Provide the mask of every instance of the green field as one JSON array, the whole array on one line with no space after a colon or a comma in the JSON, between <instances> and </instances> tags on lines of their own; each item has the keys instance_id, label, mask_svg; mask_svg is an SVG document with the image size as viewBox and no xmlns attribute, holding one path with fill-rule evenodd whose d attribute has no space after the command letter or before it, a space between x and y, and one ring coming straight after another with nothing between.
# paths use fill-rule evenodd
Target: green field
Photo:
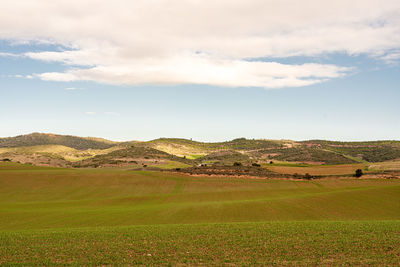
<instances>
[{"instance_id":1,"label":"green field","mask_svg":"<svg viewBox=\"0 0 400 267\"><path fill-rule=\"evenodd\" d=\"M147 265L152 264L223 265L275 264L281 265L400 265L400 179L355 179L285 180L251 179L208 177L193 177L176 174L146 171L71 169L40 168L12 163L0 163L0 264L43 265Z\"/></svg>"}]
</instances>

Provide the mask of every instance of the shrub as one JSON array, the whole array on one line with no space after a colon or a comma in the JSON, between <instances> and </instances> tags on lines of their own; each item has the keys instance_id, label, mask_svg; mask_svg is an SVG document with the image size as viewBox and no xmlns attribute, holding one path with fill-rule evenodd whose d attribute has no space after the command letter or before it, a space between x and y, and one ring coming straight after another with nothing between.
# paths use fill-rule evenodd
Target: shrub
<instances>
[{"instance_id":1,"label":"shrub","mask_svg":"<svg viewBox=\"0 0 400 267\"><path fill-rule=\"evenodd\" d=\"M242 166L242 163L238 162L234 162L233 166Z\"/></svg>"},{"instance_id":2,"label":"shrub","mask_svg":"<svg viewBox=\"0 0 400 267\"><path fill-rule=\"evenodd\" d=\"M304 176L305 179L310 180L312 179L312 176L308 173L307 172Z\"/></svg>"},{"instance_id":3,"label":"shrub","mask_svg":"<svg viewBox=\"0 0 400 267\"><path fill-rule=\"evenodd\" d=\"M357 169L355 172L355 177L359 178L360 177L364 174L363 173L361 169Z\"/></svg>"},{"instance_id":4,"label":"shrub","mask_svg":"<svg viewBox=\"0 0 400 267\"><path fill-rule=\"evenodd\" d=\"M257 163L252 163L252 166L257 167L261 167L261 165Z\"/></svg>"}]
</instances>

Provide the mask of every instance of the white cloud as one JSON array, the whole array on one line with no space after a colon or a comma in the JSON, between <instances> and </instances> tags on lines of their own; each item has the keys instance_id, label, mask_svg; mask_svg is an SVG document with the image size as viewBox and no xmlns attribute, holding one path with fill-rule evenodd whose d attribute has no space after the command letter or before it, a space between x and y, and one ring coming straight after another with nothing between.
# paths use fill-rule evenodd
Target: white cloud
<instances>
[{"instance_id":1,"label":"white cloud","mask_svg":"<svg viewBox=\"0 0 400 267\"><path fill-rule=\"evenodd\" d=\"M96 112L90 111L85 112L86 115L96 115Z\"/></svg>"},{"instance_id":2,"label":"white cloud","mask_svg":"<svg viewBox=\"0 0 400 267\"><path fill-rule=\"evenodd\" d=\"M117 84L182 84L186 83L197 84L208 84L233 87L238 86L254 86L270 88L291 87L303 86L318 83L326 79L337 78L342 76L352 70L350 68L340 67L333 65L310 64L296 65L289 65L271 62L252 62L240 60L218 60L211 58L200 56L185 57L181 56L176 58L160 60L140 60L136 62L124 65L114 66L99 66L87 69L73 69L64 73L47 73L39 74L38 77L44 80L71 81L92 80L104 83Z\"/></svg>"},{"instance_id":3,"label":"white cloud","mask_svg":"<svg viewBox=\"0 0 400 267\"><path fill-rule=\"evenodd\" d=\"M0 12L0 38L19 41L39 41L62 45L72 49L68 51L31 52L23 55L38 60L61 62L71 67L65 73L53 72L37 74L40 79L64 81L88 80L116 84L176 84L189 83L228 86L256 86L271 88L305 86L345 75L351 69L338 66L319 64L292 65L269 62L246 61L246 59L265 57L271 58L295 56L319 56L329 53L363 54L382 58L390 52L400 49L400 0L378 0L341 0L331 1L311 0L297 1L253 0L188 1L176 0L138 0L134 1L122 0L109 1L83 0L77 5L65 0L56 1L42 0L34 1L20 0L3 3Z\"/></svg>"}]
</instances>

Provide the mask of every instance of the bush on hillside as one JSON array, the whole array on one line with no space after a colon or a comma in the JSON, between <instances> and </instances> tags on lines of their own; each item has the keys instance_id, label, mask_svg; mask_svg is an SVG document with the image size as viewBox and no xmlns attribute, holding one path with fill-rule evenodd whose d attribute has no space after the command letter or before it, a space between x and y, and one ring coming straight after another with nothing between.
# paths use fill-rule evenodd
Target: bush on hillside
<instances>
[{"instance_id":1,"label":"bush on hillside","mask_svg":"<svg viewBox=\"0 0 400 267\"><path fill-rule=\"evenodd\" d=\"M363 173L361 169L357 169L355 172L355 177L359 178L360 177L364 174Z\"/></svg>"},{"instance_id":2,"label":"bush on hillside","mask_svg":"<svg viewBox=\"0 0 400 267\"><path fill-rule=\"evenodd\" d=\"M311 180L313 177L308 173L307 172L304 176L304 179L309 180Z\"/></svg>"}]
</instances>

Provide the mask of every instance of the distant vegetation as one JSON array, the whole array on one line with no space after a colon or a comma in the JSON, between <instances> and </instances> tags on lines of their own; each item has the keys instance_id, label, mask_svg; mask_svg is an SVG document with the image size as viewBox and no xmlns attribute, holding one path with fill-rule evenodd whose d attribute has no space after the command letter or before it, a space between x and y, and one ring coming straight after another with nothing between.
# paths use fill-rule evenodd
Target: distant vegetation
<instances>
[{"instance_id":1,"label":"distant vegetation","mask_svg":"<svg viewBox=\"0 0 400 267\"><path fill-rule=\"evenodd\" d=\"M342 154L348 155L369 162L380 162L389 160L400 159L400 141L381 141L359 142L339 142L319 140L313 141L307 141L303 143L306 144L319 145L319 149L326 149Z\"/></svg>"},{"instance_id":2,"label":"distant vegetation","mask_svg":"<svg viewBox=\"0 0 400 267\"><path fill-rule=\"evenodd\" d=\"M232 150L222 150L217 152L213 152L203 157L197 159L194 161L200 164L201 163L208 163L222 165L231 165L235 163L248 163L250 162L250 158L248 155L240 153L236 151Z\"/></svg>"},{"instance_id":3,"label":"distant vegetation","mask_svg":"<svg viewBox=\"0 0 400 267\"><path fill-rule=\"evenodd\" d=\"M34 133L32 134L6 138L0 138L0 161L6 159L15 162L27 163L44 166L73 167L131 167L137 168L150 167L171 169L175 168L183 168L187 166L231 166L236 163L244 166L259 167L271 163L272 167L290 164L296 164L292 167L301 167L308 164L319 165L356 164L364 164L368 168L365 164L391 161L400 159L400 141L344 142L314 140L298 142L289 140L259 140L240 138L225 142L208 143L176 138L162 138L144 142L135 141L129 142L115 142L100 138L86 138L64 135ZM369 170L385 170L393 164L382 166L374 167ZM320 173L319 170L312 173Z\"/></svg>"},{"instance_id":4,"label":"distant vegetation","mask_svg":"<svg viewBox=\"0 0 400 267\"><path fill-rule=\"evenodd\" d=\"M172 161L179 162L187 164L193 162L190 160L175 156L162 151L157 150L149 147L143 147L131 146L127 148L122 148L103 155L97 155L91 158L74 163L73 167L96 167L114 165L136 165L140 162L142 165L140 166L157 163L162 160L165 161Z\"/></svg>"},{"instance_id":5,"label":"distant vegetation","mask_svg":"<svg viewBox=\"0 0 400 267\"><path fill-rule=\"evenodd\" d=\"M268 153L276 153L276 156L271 156L271 158L282 161L309 162L321 162L325 164L344 164L355 163L357 162L344 156L340 154L329 151L324 150L317 148L309 148L302 146L297 147L284 149L277 149L269 150Z\"/></svg>"},{"instance_id":6,"label":"distant vegetation","mask_svg":"<svg viewBox=\"0 0 400 267\"><path fill-rule=\"evenodd\" d=\"M214 150L218 149L229 150L246 150L257 149L278 147L280 146L279 141L259 140L240 138L232 140L232 141L208 143L209 142L199 142L185 139L173 138L162 138L146 142L147 144L168 143L183 145L200 149L207 150Z\"/></svg>"},{"instance_id":7,"label":"distant vegetation","mask_svg":"<svg viewBox=\"0 0 400 267\"><path fill-rule=\"evenodd\" d=\"M105 149L109 148L114 145L109 141L105 141L101 139L84 138L80 137L65 135L44 134L40 133L32 133L32 134L6 138L0 138L0 147L17 147L26 146L49 145L61 145L80 150L95 149Z\"/></svg>"}]
</instances>

